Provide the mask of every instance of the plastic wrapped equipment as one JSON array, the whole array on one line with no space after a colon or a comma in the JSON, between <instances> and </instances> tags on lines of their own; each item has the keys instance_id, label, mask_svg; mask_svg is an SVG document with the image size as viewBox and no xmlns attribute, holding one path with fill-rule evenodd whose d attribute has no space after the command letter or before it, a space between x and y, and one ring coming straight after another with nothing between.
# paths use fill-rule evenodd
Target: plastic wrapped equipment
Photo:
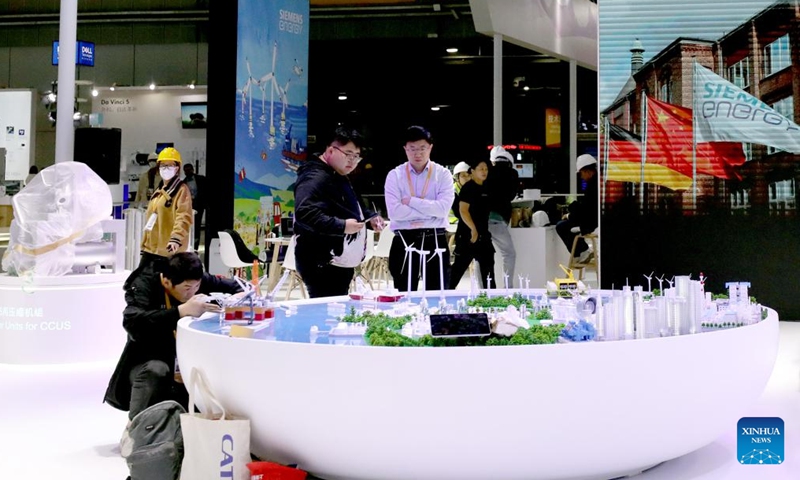
<instances>
[{"instance_id":1,"label":"plastic wrapped equipment","mask_svg":"<svg viewBox=\"0 0 800 480\"><path fill-rule=\"evenodd\" d=\"M79 243L100 241L104 235L100 222L109 217L112 210L112 199L108 185L85 164L77 162L64 162L45 168L23 189L13 197L14 219L11 224L9 247L2 261L2 268L11 274L22 275L31 273L36 276L60 276L71 272L74 263L75 245Z\"/></svg>"}]
</instances>

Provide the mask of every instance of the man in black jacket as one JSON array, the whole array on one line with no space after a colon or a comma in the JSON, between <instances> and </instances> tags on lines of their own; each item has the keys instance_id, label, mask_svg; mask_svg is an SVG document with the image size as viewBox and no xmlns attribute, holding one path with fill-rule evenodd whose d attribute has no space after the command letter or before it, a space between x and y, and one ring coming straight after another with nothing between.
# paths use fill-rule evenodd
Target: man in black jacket
<instances>
[{"instance_id":1,"label":"man in black jacket","mask_svg":"<svg viewBox=\"0 0 800 480\"><path fill-rule=\"evenodd\" d=\"M347 176L361 161L362 136L356 131L339 128L323 153L309 157L308 161L298 169L298 176L295 186L295 208L294 231L296 236L295 259L298 271L308 289L310 297L314 298L347 294L353 277L354 269L366 255L366 238L365 223L369 222L376 231L383 229L383 219L368 209L364 209Z\"/></svg>"},{"instance_id":2,"label":"man in black jacket","mask_svg":"<svg viewBox=\"0 0 800 480\"><path fill-rule=\"evenodd\" d=\"M593 232L597 229L599 221L599 202L598 189L597 162L595 158L588 154L583 154L576 160L576 167L582 180L587 184L582 197L579 201L572 202L569 207L569 213L556 225L556 231L570 252L575 238L579 233L585 235ZM591 248L583 239L579 239L575 252L578 263L584 263L590 260L594 253Z\"/></svg>"},{"instance_id":3,"label":"man in black jacket","mask_svg":"<svg viewBox=\"0 0 800 480\"><path fill-rule=\"evenodd\" d=\"M513 165L513 156L501 146L494 146L490 153L490 159L493 165L485 184L488 191L490 204L489 229L494 247L501 253L503 260L503 269L508 278L508 287L513 288L515 276L516 251L509 229L509 225L512 209L511 201L515 199L519 190L519 176Z\"/></svg>"},{"instance_id":4,"label":"man in black jacket","mask_svg":"<svg viewBox=\"0 0 800 480\"><path fill-rule=\"evenodd\" d=\"M237 283L228 279L223 279L204 273L201 259L193 252L174 253L165 264L162 272L149 268L135 271L125 283L126 308L123 313L123 326L128 334L128 340L107 388L104 401L114 407L129 412L129 420L141 411L161 401L171 399L185 403L186 391L182 384L175 382L176 351L175 334L178 320L183 317L198 317L207 312L219 312L220 306L207 302L206 294L213 292L234 293L241 291Z\"/></svg>"}]
</instances>

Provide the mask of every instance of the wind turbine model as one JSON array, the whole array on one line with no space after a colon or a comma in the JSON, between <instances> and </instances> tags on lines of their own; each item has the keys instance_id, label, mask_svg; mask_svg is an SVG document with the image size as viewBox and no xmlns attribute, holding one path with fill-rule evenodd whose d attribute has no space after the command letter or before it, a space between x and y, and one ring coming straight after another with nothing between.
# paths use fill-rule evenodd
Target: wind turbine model
<instances>
[{"instance_id":1,"label":"wind turbine model","mask_svg":"<svg viewBox=\"0 0 800 480\"><path fill-rule=\"evenodd\" d=\"M405 241L402 234L398 232L398 235L403 243L405 248L405 253L402 267L401 268L401 273L408 262L408 268L407 277L408 281L407 288L407 298L410 303L411 301L410 297L411 287L411 269L412 271L411 264L413 253L418 250L412 246L409 246Z\"/></svg>"},{"instance_id":2,"label":"wind turbine model","mask_svg":"<svg viewBox=\"0 0 800 480\"><path fill-rule=\"evenodd\" d=\"M648 281L648 292L652 292L651 283L654 273L654 272L655 271L651 272L650 276L643 274L643 275Z\"/></svg>"},{"instance_id":3,"label":"wind turbine model","mask_svg":"<svg viewBox=\"0 0 800 480\"><path fill-rule=\"evenodd\" d=\"M662 277L656 277L659 283L659 289L661 292L661 296L664 296L663 283L664 279L664 275L660 276Z\"/></svg>"},{"instance_id":4,"label":"wind turbine model","mask_svg":"<svg viewBox=\"0 0 800 480\"><path fill-rule=\"evenodd\" d=\"M438 236L434 234L435 240L435 246L434 255L439 255L439 265L440 287L440 303L445 300L444 290L445 290L444 282L443 267L444 262L443 257L443 253L447 250L444 248L440 248L438 244Z\"/></svg>"},{"instance_id":5,"label":"wind turbine model","mask_svg":"<svg viewBox=\"0 0 800 480\"><path fill-rule=\"evenodd\" d=\"M422 300L425 301L426 295L426 275L425 260L427 255L432 252L426 250L418 249L416 251L420 257L420 267L422 275ZM424 241L424 234L423 236L423 243Z\"/></svg>"}]
</instances>

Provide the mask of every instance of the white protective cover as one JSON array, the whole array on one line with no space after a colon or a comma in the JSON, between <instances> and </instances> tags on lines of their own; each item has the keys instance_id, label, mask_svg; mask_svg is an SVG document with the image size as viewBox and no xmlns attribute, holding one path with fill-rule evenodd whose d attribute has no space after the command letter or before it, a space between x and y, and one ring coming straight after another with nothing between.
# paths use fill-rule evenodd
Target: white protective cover
<instances>
[{"instance_id":1,"label":"white protective cover","mask_svg":"<svg viewBox=\"0 0 800 480\"><path fill-rule=\"evenodd\" d=\"M103 233L100 222L109 217L112 210L112 199L108 185L85 164L77 162L63 162L43 169L29 184L13 197L14 220L11 225L9 247L3 258L2 266L5 271L18 275L32 274L36 276L61 276L70 272L74 262L75 244L102 240Z\"/></svg>"}]
</instances>

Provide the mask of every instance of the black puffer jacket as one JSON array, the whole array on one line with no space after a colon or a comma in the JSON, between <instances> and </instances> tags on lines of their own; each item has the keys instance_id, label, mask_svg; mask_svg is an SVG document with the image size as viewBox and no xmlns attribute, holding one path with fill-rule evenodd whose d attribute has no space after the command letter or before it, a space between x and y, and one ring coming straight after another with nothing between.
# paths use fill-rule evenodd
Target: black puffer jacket
<instances>
[{"instance_id":1,"label":"black puffer jacket","mask_svg":"<svg viewBox=\"0 0 800 480\"><path fill-rule=\"evenodd\" d=\"M359 213L360 200L347 177L339 174L317 156L312 156L298 170L298 176L295 186L295 207L294 232L297 236L296 256L306 262L322 265L330 262L334 255L341 255L343 251L345 220L351 218L363 220L372 216L372 211L362 207L363 213Z\"/></svg>"},{"instance_id":2,"label":"black puffer jacket","mask_svg":"<svg viewBox=\"0 0 800 480\"><path fill-rule=\"evenodd\" d=\"M172 370L176 356L175 332L179 318L178 307L181 303L170 297L170 308L167 308L165 291L160 281L159 273L151 269L133 272L134 278L126 282L126 307L123 312L123 326L128 334L128 340L107 388L104 401L114 407L125 411L129 410L131 392L130 371L136 366L151 360L159 360L165 362ZM205 273L201 281L201 285L197 293L208 294L212 292L235 293L242 290L234 280L220 278Z\"/></svg>"}]
</instances>

